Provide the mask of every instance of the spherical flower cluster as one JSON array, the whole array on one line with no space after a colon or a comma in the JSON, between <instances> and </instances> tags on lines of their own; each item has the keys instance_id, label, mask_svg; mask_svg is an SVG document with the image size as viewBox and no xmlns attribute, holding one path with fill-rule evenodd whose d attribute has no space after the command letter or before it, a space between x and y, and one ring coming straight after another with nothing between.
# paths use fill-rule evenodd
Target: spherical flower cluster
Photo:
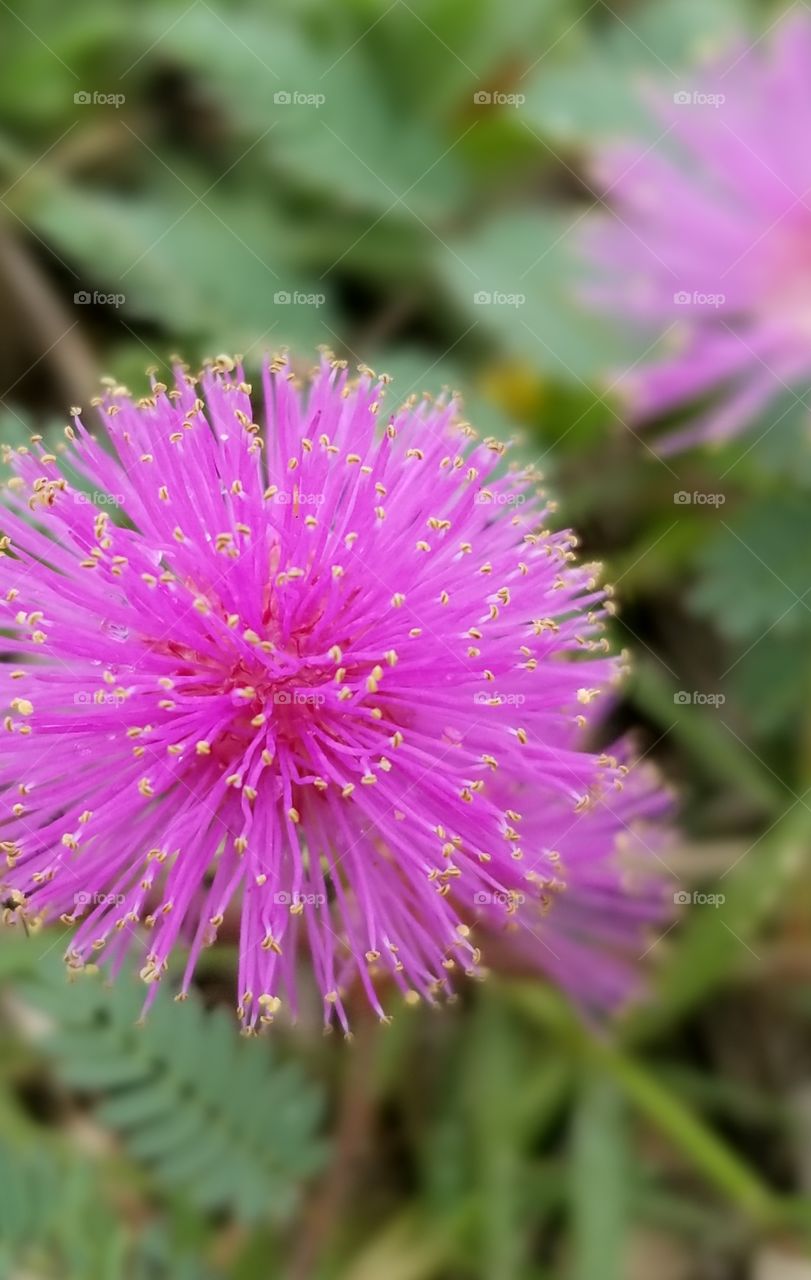
<instances>
[{"instance_id":1,"label":"spherical flower cluster","mask_svg":"<svg viewBox=\"0 0 811 1280\"><path fill-rule=\"evenodd\" d=\"M75 967L100 958L116 971L135 947L145 983L159 982L178 943L189 947L181 995L229 911L240 911L238 1010L248 1030L271 1020L284 999L295 1009L298 957L307 952L328 1020L347 1027L346 992L355 982L382 1018L381 988L394 986L410 1001L452 991L460 971L483 972L482 942L500 925L522 923L540 961L590 1004L615 1001L627 985L592 955L594 945L634 949L652 899L627 900L615 846L625 833L648 856L643 826L659 815L660 793L635 775L623 792L626 764L583 745L597 699L619 676L600 629L608 604L591 567L576 563L571 533L549 531L533 474L505 468L503 443L477 439L454 400L416 401L383 411L387 380L327 358L301 384L282 356L263 367L264 429L242 367L221 356L195 378L178 365L172 388L158 383L138 402L113 384L99 403L103 438L91 436L77 412L56 453L39 438L13 452L0 556L5 733L1 737L3 893L31 919L78 921L67 956ZM552 925L570 884L583 909Z\"/></svg>"},{"instance_id":2,"label":"spherical flower cluster","mask_svg":"<svg viewBox=\"0 0 811 1280\"><path fill-rule=\"evenodd\" d=\"M806 12L783 19L764 43L745 38L722 58L696 70L691 87L654 98L653 108L662 126L662 137L608 148L600 154L598 171L610 210L585 229L584 251L603 278L591 294L609 314L627 316L648 339L661 334L662 346L653 357L616 376L613 386L626 395L633 421L638 425L704 403L692 423L664 438L666 452L698 442L720 442L749 428L788 388L805 386L811 374L811 157L806 139L811 123L811 20Z\"/></svg>"}]
</instances>

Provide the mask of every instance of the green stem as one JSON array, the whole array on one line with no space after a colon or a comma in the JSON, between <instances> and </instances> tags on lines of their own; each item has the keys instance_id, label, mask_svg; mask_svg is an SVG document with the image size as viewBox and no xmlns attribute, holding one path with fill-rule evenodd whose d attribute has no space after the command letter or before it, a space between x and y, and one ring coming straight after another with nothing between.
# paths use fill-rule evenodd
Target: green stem
<instances>
[{"instance_id":1,"label":"green stem","mask_svg":"<svg viewBox=\"0 0 811 1280\"><path fill-rule=\"evenodd\" d=\"M591 1053L607 1068L635 1106L690 1159L706 1178L761 1226L776 1225L786 1220L782 1202L733 1151L679 1098L634 1060L612 1047L591 1042Z\"/></svg>"},{"instance_id":2,"label":"green stem","mask_svg":"<svg viewBox=\"0 0 811 1280\"><path fill-rule=\"evenodd\" d=\"M768 1187L749 1166L704 1123L703 1119L641 1064L616 1046L596 1037L587 1030L562 998L552 999L530 983L513 984L507 989L510 996L530 1018L560 1039L582 1060L590 1061L594 1067L608 1071L635 1107L682 1152L707 1181L721 1192L762 1228L795 1228L801 1214L795 1203L785 1202Z\"/></svg>"},{"instance_id":3,"label":"green stem","mask_svg":"<svg viewBox=\"0 0 811 1280\"><path fill-rule=\"evenodd\" d=\"M745 792L760 803L766 811L774 815L784 812L792 800L791 790L766 770L724 724L723 709L710 710L676 701L680 689L650 663L639 661L634 670L630 690L633 701L647 714L682 741L692 759L705 766L709 773Z\"/></svg>"}]
</instances>

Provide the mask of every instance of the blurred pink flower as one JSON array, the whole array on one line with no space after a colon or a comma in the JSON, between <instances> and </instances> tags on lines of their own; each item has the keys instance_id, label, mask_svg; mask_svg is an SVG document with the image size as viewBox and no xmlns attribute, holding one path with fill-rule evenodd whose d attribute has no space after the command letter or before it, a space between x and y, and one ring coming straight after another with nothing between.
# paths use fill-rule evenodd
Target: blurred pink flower
<instances>
[{"instance_id":1,"label":"blurred pink flower","mask_svg":"<svg viewBox=\"0 0 811 1280\"><path fill-rule=\"evenodd\" d=\"M766 42L743 45L694 73L694 86L674 92L666 103L660 91L652 97L653 110L666 132L652 145L642 141L610 148L599 160L599 175L614 213L597 215L586 231L585 253L601 274L592 295L613 319L627 316L647 337L664 336L653 358L616 377L615 387L626 394L634 424L684 411L706 400L693 421L664 440L669 451L698 442L720 442L747 429L787 388L811 380L811 113L811 18L806 12L783 19Z\"/></svg>"},{"instance_id":2,"label":"blurred pink flower","mask_svg":"<svg viewBox=\"0 0 811 1280\"><path fill-rule=\"evenodd\" d=\"M673 895L665 902L666 868L664 856L670 834L668 821L673 804L653 767L637 763L596 803L575 814L560 795L541 800L527 796L523 832L528 848L541 849L560 867L559 881L544 884L540 901L525 896L506 921L487 906L483 918L504 936L503 966L542 971L571 998L585 1014L598 1016L641 995L644 987L643 960L666 928L673 911ZM607 764L620 764L620 775L627 771L622 761L631 759L627 742L620 742Z\"/></svg>"}]
</instances>

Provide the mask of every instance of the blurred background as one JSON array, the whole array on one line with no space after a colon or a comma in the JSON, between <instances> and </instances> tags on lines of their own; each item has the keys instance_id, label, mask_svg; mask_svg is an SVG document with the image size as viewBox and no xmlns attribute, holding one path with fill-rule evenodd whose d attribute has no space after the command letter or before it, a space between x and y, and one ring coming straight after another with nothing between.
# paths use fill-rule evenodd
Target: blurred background
<instances>
[{"instance_id":1,"label":"blurred background","mask_svg":"<svg viewBox=\"0 0 811 1280\"><path fill-rule=\"evenodd\" d=\"M241 1041L231 1012L235 952L226 945L205 954L195 1000L158 1006L144 1028L135 1028L141 995L123 979L112 999L94 982L64 983L61 933L0 929L3 1036L0 1064L0 1276L4 1280L267 1280L558 1280L809 1280L811 1204L811 610L808 405L783 402L779 432L662 459L645 433L627 428L614 373L644 359L651 338L586 307L579 228L601 202L591 175L607 140L650 136L650 86L679 92L696 61L742 31L754 40L776 20L780 8L701 0L211 0L0 0L0 439L12 444L61 428L69 405L87 405L104 373L143 393L148 366L163 374L174 351L191 363L222 350L244 352L248 365L287 344L309 364L319 345L393 375L398 396L449 386L464 393L467 416L485 433L522 436L521 451L542 469L590 558L602 559L621 605L612 640L631 651L634 672L615 715L677 791L681 833L667 860L679 917L639 961L650 973L650 999L604 1035L588 1032L557 993L521 975L495 974L443 1012L405 1008L388 1028L360 1027L352 1046L321 1036L316 1012L262 1040Z\"/></svg>"}]
</instances>

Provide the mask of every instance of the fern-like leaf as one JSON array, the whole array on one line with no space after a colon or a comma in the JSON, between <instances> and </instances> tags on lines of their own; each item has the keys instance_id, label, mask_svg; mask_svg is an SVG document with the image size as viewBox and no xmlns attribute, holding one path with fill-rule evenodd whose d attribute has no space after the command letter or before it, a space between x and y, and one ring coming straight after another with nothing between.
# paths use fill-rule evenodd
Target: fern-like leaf
<instances>
[{"instance_id":1,"label":"fern-like leaf","mask_svg":"<svg viewBox=\"0 0 811 1280\"><path fill-rule=\"evenodd\" d=\"M96 975L83 974L70 984L49 960L38 979L25 985L23 997L46 1015L50 1025L42 1043L64 1084L95 1096L98 1120L120 1133L131 1155L151 1168L156 1180L202 1209L228 1209L240 1219L285 1218L293 1210L301 1184L322 1164L323 1148L317 1134L321 1111L321 1095L296 1067L277 1062L267 1040L245 1040L225 1010L206 1011L195 994L179 1005L162 991L143 1022L140 1017L145 989L120 979L111 990Z\"/></svg>"}]
</instances>

